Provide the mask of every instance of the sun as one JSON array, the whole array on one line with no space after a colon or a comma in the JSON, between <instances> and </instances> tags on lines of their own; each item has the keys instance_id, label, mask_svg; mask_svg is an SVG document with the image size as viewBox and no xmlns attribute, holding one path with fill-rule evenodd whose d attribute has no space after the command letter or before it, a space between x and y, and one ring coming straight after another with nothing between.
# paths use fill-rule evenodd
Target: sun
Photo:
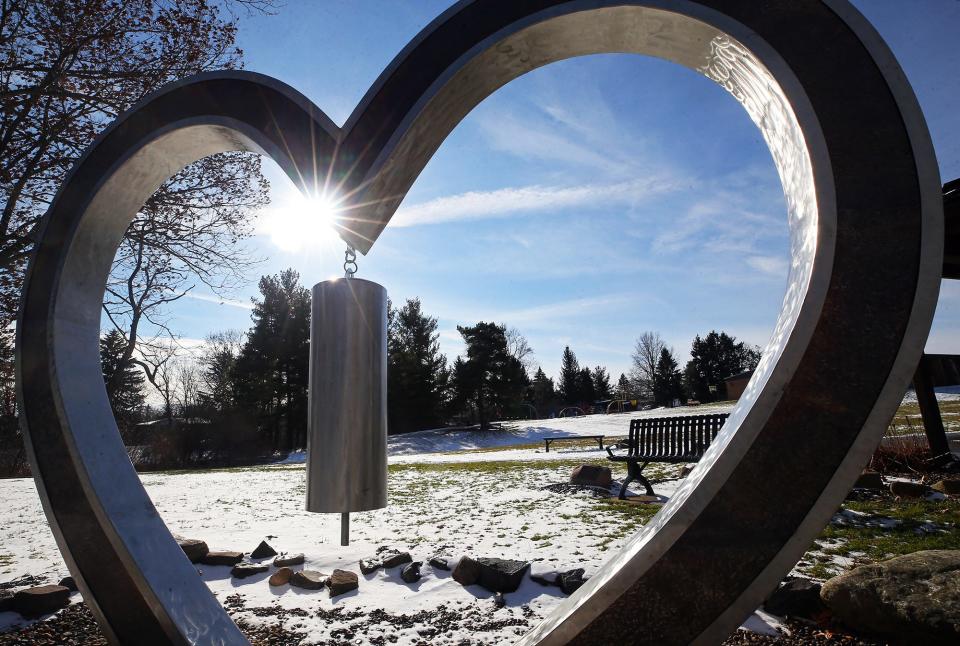
<instances>
[{"instance_id":1,"label":"sun","mask_svg":"<svg viewBox=\"0 0 960 646\"><path fill-rule=\"evenodd\" d=\"M283 251L296 252L312 247L325 245L338 241L337 223L340 210L336 201L330 197L325 195L310 197L298 193L263 213L259 228L260 232L269 236L272 242Z\"/></svg>"}]
</instances>

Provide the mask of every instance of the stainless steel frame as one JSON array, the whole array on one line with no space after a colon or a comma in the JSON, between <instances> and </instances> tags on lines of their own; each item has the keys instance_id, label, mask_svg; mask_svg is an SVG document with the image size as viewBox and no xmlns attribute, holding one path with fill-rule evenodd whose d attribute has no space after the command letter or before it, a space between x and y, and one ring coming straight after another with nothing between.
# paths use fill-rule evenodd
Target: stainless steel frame
<instances>
[{"instance_id":1,"label":"stainless steel frame","mask_svg":"<svg viewBox=\"0 0 960 646\"><path fill-rule=\"evenodd\" d=\"M341 235L366 254L426 162L458 122L494 90L531 69L570 57L599 52L630 52L670 59L718 82L740 102L763 133L782 179L790 215L792 264L781 315L760 366L724 429L675 497L599 573L522 641L526 644L712 643L731 632L790 568L831 516L880 438L919 360L937 299L943 243L940 182L931 142L910 86L881 38L845 0L758 3L753 0L463 0L441 15L408 45L383 73L341 130L300 94L270 78L244 73L207 74L166 87L117 120L76 165L47 214L25 286L17 335L17 365L21 418L44 508L68 565L112 642L134 644L240 644L246 642L170 537L125 455L101 380L97 344L103 287L117 246L135 211L164 180L195 158L227 150L255 150L271 156L307 191L331 177L352 208ZM688 603L689 590L697 590L697 604Z\"/></svg>"}]
</instances>

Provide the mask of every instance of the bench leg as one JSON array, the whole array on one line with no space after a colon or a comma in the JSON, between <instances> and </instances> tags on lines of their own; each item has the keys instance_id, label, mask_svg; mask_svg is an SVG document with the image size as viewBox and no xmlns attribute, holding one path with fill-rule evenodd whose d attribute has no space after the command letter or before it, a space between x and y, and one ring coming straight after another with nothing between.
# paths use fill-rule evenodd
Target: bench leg
<instances>
[{"instance_id":1,"label":"bench leg","mask_svg":"<svg viewBox=\"0 0 960 646\"><path fill-rule=\"evenodd\" d=\"M622 485L618 498L622 500L626 500L626 493L630 484L635 480L640 481L645 487L647 496L654 496L655 494L651 484L642 474L643 469L647 466L648 462L643 463L641 466L634 462L627 462L628 474Z\"/></svg>"},{"instance_id":2,"label":"bench leg","mask_svg":"<svg viewBox=\"0 0 960 646\"><path fill-rule=\"evenodd\" d=\"M550 444L549 440L545 440L546 449L545 452L549 452L549 448Z\"/></svg>"}]
</instances>

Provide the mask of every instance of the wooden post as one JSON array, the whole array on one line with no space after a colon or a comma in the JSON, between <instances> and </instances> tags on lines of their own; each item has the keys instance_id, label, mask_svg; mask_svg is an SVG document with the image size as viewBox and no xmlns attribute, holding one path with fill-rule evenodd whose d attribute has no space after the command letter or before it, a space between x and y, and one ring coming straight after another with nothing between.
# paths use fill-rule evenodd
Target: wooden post
<instances>
[{"instance_id":1,"label":"wooden post","mask_svg":"<svg viewBox=\"0 0 960 646\"><path fill-rule=\"evenodd\" d=\"M950 456L950 450L934 389L932 376L929 371L926 355L923 355L914 376L914 385L925 431L933 458L940 459Z\"/></svg>"}]
</instances>

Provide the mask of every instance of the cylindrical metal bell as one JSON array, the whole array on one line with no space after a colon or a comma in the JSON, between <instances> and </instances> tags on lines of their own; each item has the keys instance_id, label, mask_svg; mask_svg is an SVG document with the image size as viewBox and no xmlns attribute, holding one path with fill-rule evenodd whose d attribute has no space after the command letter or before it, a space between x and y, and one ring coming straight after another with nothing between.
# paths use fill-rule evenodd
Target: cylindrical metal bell
<instances>
[{"instance_id":1,"label":"cylindrical metal bell","mask_svg":"<svg viewBox=\"0 0 960 646\"><path fill-rule=\"evenodd\" d=\"M320 282L312 288L312 298L309 381L307 485L306 510L312 512L350 512L384 508L387 504L387 349L386 345L387 293L381 285L363 279L345 278Z\"/></svg>"}]
</instances>

